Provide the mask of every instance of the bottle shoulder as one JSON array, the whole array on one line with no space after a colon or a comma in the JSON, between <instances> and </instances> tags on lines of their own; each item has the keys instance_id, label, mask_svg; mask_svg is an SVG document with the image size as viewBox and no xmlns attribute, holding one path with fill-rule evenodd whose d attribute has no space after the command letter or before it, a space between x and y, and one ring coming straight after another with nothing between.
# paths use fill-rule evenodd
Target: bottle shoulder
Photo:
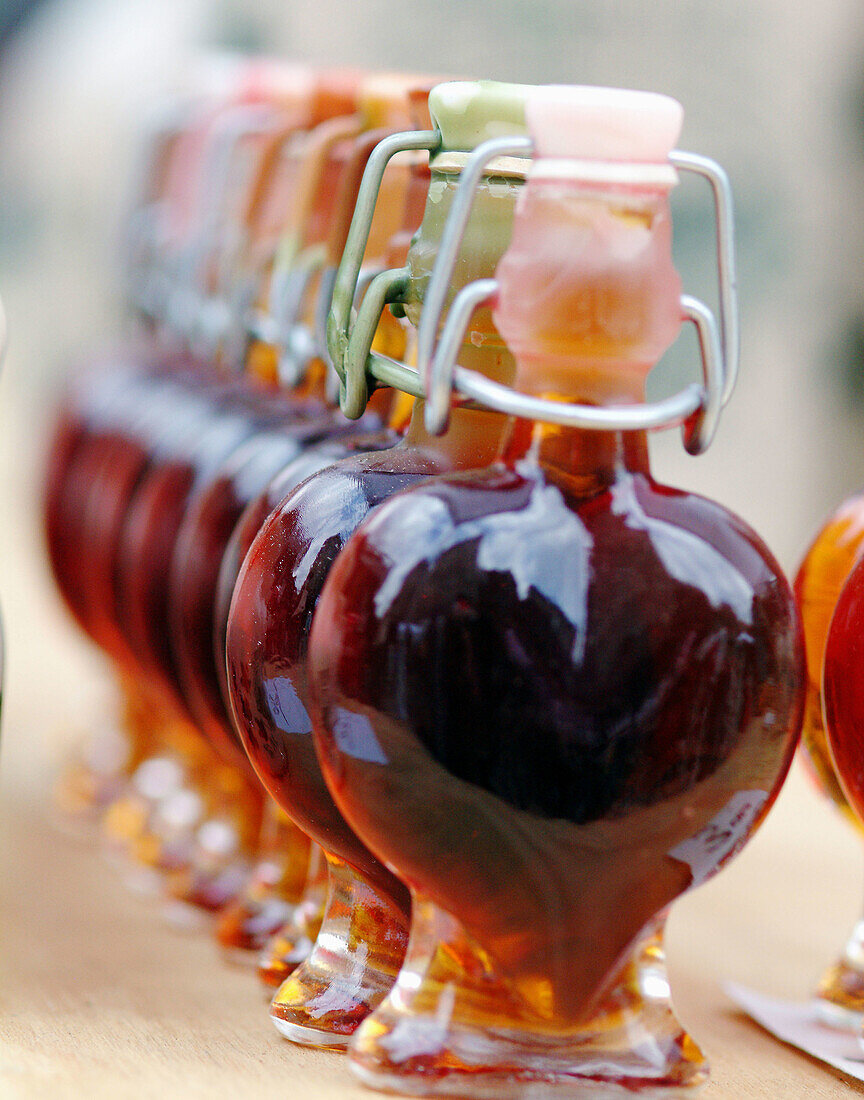
<instances>
[{"instance_id":1,"label":"bottle shoulder","mask_svg":"<svg viewBox=\"0 0 864 1100\"><path fill-rule=\"evenodd\" d=\"M297 466L283 472L283 488L306 464L315 467L304 480L287 488L276 509L284 522L301 523L317 534L342 532L347 537L370 510L400 490L441 471L434 460L418 451L395 442L395 433L383 432L350 441L331 443L320 451L313 449L300 459ZM340 449L343 457L336 457Z\"/></svg>"},{"instance_id":2,"label":"bottle shoulder","mask_svg":"<svg viewBox=\"0 0 864 1100\"><path fill-rule=\"evenodd\" d=\"M464 542L475 544L477 568L519 571L523 585L556 583L566 589L577 563L595 577L608 574L629 575L653 561L655 574L704 591L715 604L727 603L744 614L753 593L771 591L782 601L792 601L784 573L761 538L742 520L721 505L698 495L658 484L647 475L626 473L604 491L582 498L571 492L565 477L526 463L499 464L482 471L444 475L394 495L362 524L364 553L378 554L392 564L391 569L406 579L419 562L430 563Z\"/></svg>"},{"instance_id":3,"label":"bottle shoulder","mask_svg":"<svg viewBox=\"0 0 864 1100\"><path fill-rule=\"evenodd\" d=\"M864 550L864 493L853 495L842 502L822 525L805 554L795 577L795 591L800 604L804 607L812 603L829 603L833 606L850 571Z\"/></svg>"}]
</instances>

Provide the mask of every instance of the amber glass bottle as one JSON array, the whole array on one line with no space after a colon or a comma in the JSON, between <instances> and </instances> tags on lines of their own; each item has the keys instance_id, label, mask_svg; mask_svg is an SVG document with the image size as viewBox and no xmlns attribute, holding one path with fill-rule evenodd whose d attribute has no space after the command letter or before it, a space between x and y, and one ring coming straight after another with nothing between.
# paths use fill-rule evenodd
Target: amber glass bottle
<instances>
[{"instance_id":1,"label":"amber glass bottle","mask_svg":"<svg viewBox=\"0 0 864 1100\"><path fill-rule=\"evenodd\" d=\"M357 1031L351 1045L352 1066L367 1083L389 1091L507 1098L568 1096L582 1088L645 1090L699 1084L707 1073L703 1056L673 1015L665 973L661 929L673 899L712 874L742 846L771 805L791 761L800 724L803 653L792 593L759 536L717 504L653 481L644 433L543 422L539 405L535 416L518 422L499 461L478 472L436 478L383 504L359 527L333 566L315 613L308 658L315 740L328 784L345 817L375 855L411 887L412 914L410 950L393 991ZM519 205L512 244L499 268L495 322L518 361L515 386L524 395L593 408L642 403L645 376L680 330L680 285L672 266L668 155L681 124L679 105L663 97L585 89L547 89L525 108L538 152Z\"/></svg>"},{"instance_id":2,"label":"amber glass bottle","mask_svg":"<svg viewBox=\"0 0 864 1100\"><path fill-rule=\"evenodd\" d=\"M391 450L344 460L309 479L270 516L246 556L235 591L228 626L227 649L230 692L237 726L260 778L285 812L325 850L330 870L330 892L322 930L308 959L286 980L274 999L272 1014L278 1028L291 1039L316 1045L343 1046L362 1018L385 995L400 965L407 938L408 892L357 840L333 804L315 758L305 700L306 640L322 583L342 544L371 508L405 485L439 472L490 459L499 444L505 418L495 413L457 413L448 433L439 440L425 433L419 406L403 442ZM423 223L410 251L402 301L409 312L422 308L422 296L466 148L466 133L475 144L496 121L504 132L522 108L525 90L508 86L444 85L429 96L430 111L442 130L441 149L431 162L432 176ZM460 280L490 274L507 243L519 180L499 177L484 180L460 260ZM466 340L465 354L486 375L508 379L513 365L486 313ZM478 126L458 128L458 145L450 138L468 115Z\"/></svg>"},{"instance_id":3,"label":"amber glass bottle","mask_svg":"<svg viewBox=\"0 0 864 1100\"><path fill-rule=\"evenodd\" d=\"M390 410L392 390L380 390L359 422L336 415L332 435L291 462L264 437L250 442L194 506L186 522L189 544L208 540L207 530L197 531L201 518L226 516L229 500L249 504L238 524L235 515L224 530L234 529L218 564L219 580L207 580L206 613L212 679L198 675L199 701L206 703L210 721L219 721L226 732L235 737L225 674L225 642L230 601L243 558L270 512L304 479L343 457L394 446L400 437L395 430L382 430L380 415ZM308 847L308 841L272 799L267 800L262 831L261 856L240 896L219 918L217 938L233 955L263 950L272 939L258 970L265 984L278 986L294 966L306 956L317 935L325 897L326 873L320 853L314 853L302 882L302 896L297 898L298 858ZM396 129L405 130L420 98L424 104L429 90L415 84L416 78L391 75L366 79L360 92L361 115L368 127L355 140L353 153L342 175L340 191L328 234L317 291L302 322L311 334L329 306L332 276L342 254L366 160L378 142ZM377 201L363 263L376 270L392 261L393 245L416 230L422 216L429 179L425 159L416 157L391 168ZM397 356L404 351L404 331L389 313L385 313L373 346ZM311 339L312 352L327 357L326 348L315 349ZM203 630L199 660L204 670ZM297 267L302 268L306 259L300 254ZM200 576L196 581L197 591L203 591ZM175 637L190 633L175 629Z\"/></svg>"},{"instance_id":4,"label":"amber glass bottle","mask_svg":"<svg viewBox=\"0 0 864 1100\"><path fill-rule=\"evenodd\" d=\"M159 861L162 845L146 830L153 806L165 796L171 808L178 792L185 813L197 797L183 789L183 769L175 752L178 734L187 724L176 720L178 693L153 692L149 677L141 675L141 623L137 624L138 645L131 643L127 600L133 597L121 573L128 568L130 528L133 514L141 512L143 498L153 495L154 477L161 488L164 507L181 513L190 470L180 471L179 492L172 500L168 482L175 474L164 465L189 450L194 439L203 463L215 463L225 447L230 450L243 435L244 416L248 426L278 420L280 415L299 420L298 433L304 437L321 438L314 421L322 416L321 402L277 402L261 387L234 380L219 382L215 362L193 374L164 362L154 379L144 376L150 391L139 394L121 393L117 401L120 431L112 448L91 468L85 503L79 509L77 546L79 559L88 562L87 584L78 586L91 634L124 671L125 679L150 701L151 721L138 722L132 778L123 796L109 809L105 831L113 843L134 844L138 855ZM319 86L307 75L303 81L291 80L292 97L281 88L270 96L273 124L284 142L286 134L320 119ZM252 149L239 145L244 169L250 153L266 161L267 145L258 134ZM145 522L143 535L152 541L165 535L171 523L166 514L153 530ZM232 209L223 214L234 216L249 182L241 172ZM342 92L324 97L332 109L346 110L346 98ZM160 555L165 546L157 546L154 556L157 586L164 568ZM155 633L167 644L165 628L157 620ZM212 246L229 234L216 233ZM261 84L255 94L262 97L266 89ZM162 464L161 482L155 471ZM257 169L266 175L266 162ZM206 148L199 159L207 163ZM178 864L176 853L168 862ZM194 245L200 251L207 241ZM195 741L184 736L184 745Z\"/></svg>"},{"instance_id":5,"label":"amber glass bottle","mask_svg":"<svg viewBox=\"0 0 864 1100\"><path fill-rule=\"evenodd\" d=\"M261 861L242 896L220 918L216 936L227 950L263 948L257 971L265 985L277 988L300 962L306 959L319 931L326 899L327 867L320 848L313 843L302 899L287 910L279 883L292 874L292 849L298 829L271 798L266 809ZM390 427L380 432L340 435L311 448L283 469L245 511L233 531L221 563L214 610L214 654L225 708L231 709L225 657L228 619L231 600L244 557L270 514L302 481L343 458L395 447L404 428L402 406L398 396L390 411ZM413 159L410 169L401 227L387 243L385 267L404 266L411 237L422 219L428 188L429 172L424 159ZM392 355L406 347L401 329L389 312L382 315L372 347ZM376 269L381 235L378 213L382 201L379 195L363 260ZM410 94L417 128L429 128L427 92L415 87ZM389 389L375 392L369 405L391 406ZM347 226L336 227L341 251ZM285 922L268 936L282 914Z\"/></svg>"},{"instance_id":6,"label":"amber glass bottle","mask_svg":"<svg viewBox=\"0 0 864 1100\"><path fill-rule=\"evenodd\" d=\"M804 730L806 748L823 789L860 830L864 821L864 789L862 785L862 662L861 641L864 622L864 576L861 565L861 550L864 543L864 504L860 496L846 501L819 534L800 571L795 585L803 619L808 656L808 694ZM859 1033L864 1019L864 918L857 922L838 961L823 974L817 990L816 1004L826 1024ZM817 660L815 676L812 661Z\"/></svg>"}]
</instances>

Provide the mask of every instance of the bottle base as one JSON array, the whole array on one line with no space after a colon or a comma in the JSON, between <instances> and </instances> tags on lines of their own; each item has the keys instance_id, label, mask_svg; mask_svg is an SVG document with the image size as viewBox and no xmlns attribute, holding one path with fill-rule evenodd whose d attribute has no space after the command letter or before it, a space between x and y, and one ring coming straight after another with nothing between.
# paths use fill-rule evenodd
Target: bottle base
<instances>
[{"instance_id":1,"label":"bottle base","mask_svg":"<svg viewBox=\"0 0 864 1100\"><path fill-rule=\"evenodd\" d=\"M838 1030L859 1034L864 1024L864 919L857 922L846 944L841 958L824 973L814 996L814 1004L818 1016L825 1025Z\"/></svg>"},{"instance_id":2,"label":"bottle base","mask_svg":"<svg viewBox=\"0 0 864 1100\"><path fill-rule=\"evenodd\" d=\"M664 1036L662 1046L647 1032L640 1040L628 1035L629 1048L618 1048L610 1043L485 1029L478 1030L446 1024L446 1036L441 1036L442 1023L435 1016L388 1019L380 1013L365 1023L354 1038L349 1053L350 1068L363 1084L379 1091L415 1096L470 1096L479 1100L561 1100L577 1095L624 1096L636 1092L645 1097L669 1097L694 1092L709 1079L708 1066L700 1051L684 1031Z\"/></svg>"},{"instance_id":3,"label":"bottle base","mask_svg":"<svg viewBox=\"0 0 864 1100\"><path fill-rule=\"evenodd\" d=\"M326 1048L344 1048L363 1020L381 1004L394 985L405 953L407 934L405 917L356 872L335 857L325 854L329 872L329 886L326 907L319 934L307 959L294 970L279 988L271 1004L271 1016L277 1029L287 1038L304 1045Z\"/></svg>"},{"instance_id":4,"label":"bottle base","mask_svg":"<svg viewBox=\"0 0 864 1100\"><path fill-rule=\"evenodd\" d=\"M102 818L110 806L121 796L128 781L132 750L128 736L118 723L108 722L75 747L54 784L53 801L56 824L68 835L89 840L98 834Z\"/></svg>"},{"instance_id":5,"label":"bottle base","mask_svg":"<svg viewBox=\"0 0 864 1100\"><path fill-rule=\"evenodd\" d=\"M320 849L315 845L310 855L307 879L302 899L294 906L290 918L269 937L257 961L257 976L266 988L278 989L294 970L309 957L317 939L323 920L327 897L328 875L326 862Z\"/></svg>"},{"instance_id":6,"label":"bottle base","mask_svg":"<svg viewBox=\"0 0 864 1100\"><path fill-rule=\"evenodd\" d=\"M275 897L264 901L257 901L241 895L221 912L215 936L225 957L252 967L258 963L258 955L265 949L267 944L291 919L294 906Z\"/></svg>"},{"instance_id":7,"label":"bottle base","mask_svg":"<svg viewBox=\"0 0 864 1100\"><path fill-rule=\"evenodd\" d=\"M316 945L311 955L282 983L271 1004L270 1014L275 1027L285 1038L303 1045L324 1048L344 1049L361 1023L383 1000L391 988L394 974L381 975L364 967L343 968L338 957L330 964L329 960L322 961L320 948Z\"/></svg>"},{"instance_id":8,"label":"bottle base","mask_svg":"<svg viewBox=\"0 0 864 1100\"><path fill-rule=\"evenodd\" d=\"M350 1042L350 1035L341 1036L328 1032L323 1032L315 1028L294 1023L282 1019L271 1012L271 1018L277 1030L284 1039L296 1044L320 1049L345 1050Z\"/></svg>"},{"instance_id":9,"label":"bottle base","mask_svg":"<svg viewBox=\"0 0 864 1100\"><path fill-rule=\"evenodd\" d=\"M378 1090L420 1096L469 1096L483 1100L551 1100L578 1095L624 1095L671 1096L696 1089L708 1079L708 1065L701 1051L677 1019L671 1001L662 940L664 915L657 916L644 930L590 1018L582 1019L539 1014L455 918L416 893L413 899L412 936L407 958L392 992L358 1030L349 1048L349 1066L363 1083Z\"/></svg>"},{"instance_id":10,"label":"bottle base","mask_svg":"<svg viewBox=\"0 0 864 1100\"><path fill-rule=\"evenodd\" d=\"M510 1076L494 1078L474 1075L468 1078L439 1082L432 1086L425 1079L418 1088L397 1074L389 1079L376 1073L368 1074L352 1065L351 1069L362 1085L377 1091L402 1096L444 1096L462 1098L470 1095L473 1100L573 1100L574 1096L619 1097L632 1096L637 1089L641 1100L669 1100L680 1093L680 1086L663 1086L645 1085L637 1078L616 1081L575 1075L552 1080L547 1076L534 1079ZM703 1079L689 1084L689 1095L695 1095L707 1080L707 1073Z\"/></svg>"},{"instance_id":11,"label":"bottle base","mask_svg":"<svg viewBox=\"0 0 864 1100\"><path fill-rule=\"evenodd\" d=\"M245 886L249 873L248 861L240 855L231 860L226 860L222 866L204 869L194 864L169 874L167 878L166 889L169 898L214 915L219 914L234 902Z\"/></svg>"},{"instance_id":12,"label":"bottle base","mask_svg":"<svg viewBox=\"0 0 864 1100\"><path fill-rule=\"evenodd\" d=\"M263 985L272 989L278 989L296 968L304 962L311 952L320 926L320 921L306 933L296 927L296 923L293 919L287 926L272 937L257 961L257 974Z\"/></svg>"}]
</instances>

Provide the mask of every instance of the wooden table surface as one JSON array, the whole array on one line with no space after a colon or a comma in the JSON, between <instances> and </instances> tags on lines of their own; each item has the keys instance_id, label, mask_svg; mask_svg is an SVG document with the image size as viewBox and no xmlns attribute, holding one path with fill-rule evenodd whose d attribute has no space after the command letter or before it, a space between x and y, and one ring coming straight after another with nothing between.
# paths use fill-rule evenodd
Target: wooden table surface
<instances>
[{"instance_id":1,"label":"wooden table surface","mask_svg":"<svg viewBox=\"0 0 864 1100\"><path fill-rule=\"evenodd\" d=\"M72 840L55 829L50 816L50 781L71 741L104 713L107 687L101 661L78 637L52 595L38 543L31 481L0 475L0 588L6 621L8 660L0 776L0 991L0 1098L103 1098L290 1098L294 1100L356 1100L370 1094L354 1084L340 1055L297 1049L279 1038L268 1019L265 995L250 972L224 964L207 935L180 932L166 924L155 902L131 893L92 843ZM667 944L673 990L681 1017L712 1061L712 1079L700 1095L709 1100L845 1097L864 1094L864 1087L773 1040L734 1009L719 986L727 978L779 995L804 997L844 940L861 908L862 841L815 793L796 769L760 834L729 869L674 907Z\"/></svg>"}]
</instances>

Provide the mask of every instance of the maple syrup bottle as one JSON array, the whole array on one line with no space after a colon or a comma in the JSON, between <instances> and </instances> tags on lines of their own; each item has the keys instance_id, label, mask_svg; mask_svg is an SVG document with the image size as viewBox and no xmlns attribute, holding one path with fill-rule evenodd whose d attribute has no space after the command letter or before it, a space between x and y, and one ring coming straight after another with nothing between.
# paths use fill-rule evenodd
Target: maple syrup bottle
<instances>
[{"instance_id":1,"label":"maple syrup bottle","mask_svg":"<svg viewBox=\"0 0 864 1100\"><path fill-rule=\"evenodd\" d=\"M672 265L668 192L675 177L667 158L680 130L681 106L666 97L604 89L548 88L525 104L536 157L519 203L511 246L498 269L494 320L515 356L522 414L501 460L478 472L437 478L383 503L355 532L329 573L313 619L308 662L315 740L328 784L346 818L373 853L411 887L412 917L409 953L392 993L358 1029L350 1047L351 1068L373 1087L410 1094L532 1098L696 1085L707 1075L703 1055L673 1015L665 972L661 932L666 911L677 896L715 872L742 845L768 810L790 765L800 725L804 657L792 594L773 557L755 533L717 504L654 482L643 430L591 430L608 406L638 405L649 370L677 336L682 315L679 280ZM639 423L617 411L609 423ZM569 427L562 403L582 422Z\"/></svg>"},{"instance_id":2,"label":"maple syrup bottle","mask_svg":"<svg viewBox=\"0 0 864 1100\"><path fill-rule=\"evenodd\" d=\"M263 784L290 817L325 851L331 883L322 927L309 958L288 977L274 998L271 1014L278 1029L291 1040L318 1046L344 1046L359 1022L385 994L399 969L406 944L409 901L405 887L358 841L337 810L325 786L314 752L306 705L306 642L320 589L345 540L370 510L398 489L432 474L492 459L507 420L497 413L456 413L447 435L435 440L423 428L422 403L416 407L404 441L392 449L341 461L308 479L275 510L256 537L243 564L232 601L227 634L227 663L231 700L238 731ZM466 151L490 132L519 132L513 117L523 115L524 87L488 84L443 84L429 94L429 110L440 131L440 145L431 162L429 196L422 224L409 252L407 268L394 279L402 286L399 302L416 317ZM460 279L491 274L508 241L514 202L521 181L506 174L487 177L479 189L459 263ZM463 354L486 376L508 379L514 366L486 311L464 343Z\"/></svg>"},{"instance_id":3,"label":"maple syrup bottle","mask_svg":"<svg viewBox=\"0 0 864 1100\"><path fill-rule=\"evenodd\" d=\"M306 477L350 454L393 446L399 438L395 432L384 431L378 408L385 414L391 402L389 389L376 393L361 421L351 421L334 412L332 435L296 461L265 434L250 441L191 506L175 554L173 584L178 585L177 564L181 564L183 594L173 605L183 616L174 620L174 639L186 695L202 729L209 733L214 723L220 726L217 736L232 738L246 757L234 731L227 694L223 695L227 614L240 563L265 519L282 498ZM242 952L260 952L273 935L280 933L279 958L286 966L282 979L317 937L317 916L323 903L321 861L316 859L308 885L305 872L309 864L309 841L270 798L264 808L260 858L241 894L220 917L216 938L236 958ZM365 163L379 140L410 125L407 86L417 79L391 75L366 79L360 93L360 112L364 128L344 169L323 255L318 242L307 240L295 267L302 269L312 249L327 262L309 315L300 321L313 331L316 316L327 316L332 273L341 257ZM390 240L402 228L393 222L401 207L415 229L422 215L422 205L406 200L410 178L406 164L388 176L386 193L379 196L364 262L380 268ZM270 961L263 967L268 985L275 981L278 963ZM209 557L209 568L193 564L203 545ZM324 362L317 357L306 370L323 372ZM244 507L242 532L235 538L232 534ZM317 349L310 339L310 355L326 356L326 349ZM229 535L233 545L224 563Z\"/></svg>"},{"instance_id":4,"label":"maple syrup bottle","mask_svg":"<svg viewBox=\"0 0 864 1100\"><path fill-rule=\"evenodd\" d=\"M92 540L87 536L95 487L102 482L102 469L107 468L121 484L138 468L129 430L158 403L160 391L170 382L181 385L194 373L196 387L200 389L205 378L185 358L156 349L151 324L146 320L143 333L112 356L103 356L70 381L60 408L45 479L44 518L48 556L59 591L79 625L102 645L102 623L94 620L93 609L101 610L97 595L99 575L91 556ZM70 758L55 787L55 801L68 823L93 825L127 780L141 758L152 748L152 730L158 723L133 680L121 674L122 720L106 721ZM194 159L189 156L201 110L200 102L195 109L175 103L174 123L156 128L148 137L147 178L142 181L140 205L130 220L136 224L135 270L127 273L130 289L158 281L145 266L145 258L156 259L154 243L164 225L164 211L178 199L171 169L181 160L187 172L195 169ZM175 406L161 405L162 421L180 412Z\"/></svg>"},{"instance_id":5,"label":"maple syrup bottle","mask_svg":"<svg viewBox=\"0 0 864 1100\"><path fill-rule=\"evenodd\" d=\"M267 841L259 872L251 876L247 894L221 916L216 934L223 945L231 950L242 936L250 947L263 946L258 962L258 976L265 986L278 989L291 972L308 957L320 931L327 895L327 864L321 848L313 842L301 901L294 905L290 917L267 938L262 910L278 918L278 906L267 880L279 879L278 865L285 866L287 852L298 829L272 798L265 809ZM336 437L316 446L285 468L245 511L230 540L221 565L216 603L214 641L223 699L230 709L230 698L225 657L230 604L243 560L269 514L307 478L344 458L392 448L400 441L412 403L407 394L396 392L391 404L388 390L379 390L370 397L369 408L386 399L391 427L381 431ZM412 237L422 219L428 190L429 172L423 158L412 159L401 228L389 239L384 267L404 267ZM387 312L381 316L372 348L394 357L404 353L411 358L398 322ZM428 89L414 88L409 92L415 130L429 129ZM377 240L381 227L378 214L386 191L382 183L363 262L376 269Z\"/></svg>"},{"instance_id":6,"label":"maple syrup bottle","mask_svg":"<svg viewBox=\"0 0 864 1100\"><path fill-rule=\"evenodd\" d=\"M243 891L220 916L216 932L220 945L238 960L245 951L252 963L274 935L280 941L262 967L264 984L278 986L290 970L305 958L318 933L326 888L326 873L320 858L310 859L309 839L271 798L265 799L258 860ZM361 434L339 432L286 465L272 480L268 488L248 506L232 532L221 561L211 612L214 635L210 640L216 690L221 701L222 680L227 694L225 663L225 640L231 596L244 557L271 511L305 478L348 456L387 448L399 441L398 433L383 430ZM222 720L224 733L235 741L235 751L244 752L229 711ZM363 418L368 428L379 418L373 411ZM218 656L222 661L216 674Z\"/></svg>"},{"instance_id":7,"label":"maple syrup bottle","mask_svg":"<svg viewBox=\"0 0 864 1100\"><path fill-rule=\"evenodd\" d=\"M810 579L804 572L813 557L827 574L826 562L835 562L837 574L842 558L852 557L849 547L856 547L854 562L833 603L833 617L827 607L819 608L825 628L823 662L821 666L821 695L824 723L819 722L817 749L811 727L808 748L811 757L822 760L831 783L821 779L825 790L861 830L864 801L861 760L862 668L861 634L863 579L860 551L861 499L852 498L835 513L834 522L823 529L799 575L799 583ZM859 1033L864 1019L864 919L857 923L838 962L824 973L815 999L822 1017L829 1025ZM809 659L810 634L816 620L816 600L802 604ZM836 538L832 546L828 541L829 536L845 529L846 538ZM814 557L821 548L823 557ZM807 692L814 691L812 681Z\"/></svg>"},{"instance_id":8,"label":"maple syrup bottle","mask_svg":"<svg viewBox=\"0 0 864 1100\"><path fill-rule=\"evenodd\" d=\"M264 984L276 988L308 955L320 929L327 888L326 864L318 848L309 856L309 839L272 798L266 799L259 861L244 891L220 917L216 934L221 945L235 957L239 951L263 952L257 971ZM269 515L304 480L344 458L393 448L399 441L401 435L391 428L374 432L339 434L311 448L277 474L263 493L247 507L231 535L221 563L214 609L214 657L219 658L219 680L227 707L231 707L225 662L227 628L231 600L244 558ZM302 878L298 879L298 856L302 853L307 857ZM230 727L239 747L243 747L231 719Z\"/></svg>"},{"instance_id":9,"label":"maple syrup bottle","mask_svg":"<svg viewBox=\"0 0 864 1100\"><path fill-rule=\"evenodd\" d=\"M161 646L156 663L151 660L148 679L162 685L160 702L171 717L167 732L168 750L145 762L141 777L147 794L136 781L128 802L122 802L110 816L108 826L123 838L130 819L141 834L137 839L161 861L164 848L141 823L150 816L153 802L161 802L162 786L153 777L167 776L165 808L152 811L170 819L180 818L197 822L196 828L179 828L181 852L167 861L175 870L174 892L206 909L218 908L237 890L244 873L242 860L236 860L237 832L221 820L199 819L205 808L199 791L183 776L182 759L186 757L202 782L209 771L218 778L233 811L249 813L248 832L256 832L262 802L243 753L236 756L228 767L215 760L193 727L193 718L174 659L167 624L167 565L194 486L206 483L243 442L265 428L280 434L282 444L293 454L328 433L333 417L313 393L278 394L258 383L239 380L222 383L222 407L206 429L170 440L150 454L134 486L134 494L122 504L120 528L112 542L103 541L108 557L103 573L117 599L102 602L121 629L137 669ZM317 124L324 109L346 110L353 102L342 84L319 78L311 106L309 89L295 104L280 103L281 137L311 120ZM195 837L219 871L226 862L230 869L199 890L194 882L187 882L184 868L196 842ZM146 562L153 591L153 606L148 607L127 577L130 569L140 577ZM196 469L181 457L191 441L204 467ZM266 173L272 165L265 162L260 170Z\"/></svg>"},{"instance_id":10,"label":"maple syrup bottle","mask_svg":"<svg viewBox=\"0 0 864 1100\"><path fill-rule=\"evenodd\" d=\"M795 577L794 590L803 624L808 669L802 741L803 756L816 783L849 822L861 830L861 823L846 795L829 748L823 716L823 667L829 630L838 600L864 549L864 495L858 494L844 501L828 519L812 543ZM864 1023L864 921L863 917L856 923L840 957L821 977L814 1000L822 1019L829 1025L858 1032Z\"/></svg>"}]
</instances>

